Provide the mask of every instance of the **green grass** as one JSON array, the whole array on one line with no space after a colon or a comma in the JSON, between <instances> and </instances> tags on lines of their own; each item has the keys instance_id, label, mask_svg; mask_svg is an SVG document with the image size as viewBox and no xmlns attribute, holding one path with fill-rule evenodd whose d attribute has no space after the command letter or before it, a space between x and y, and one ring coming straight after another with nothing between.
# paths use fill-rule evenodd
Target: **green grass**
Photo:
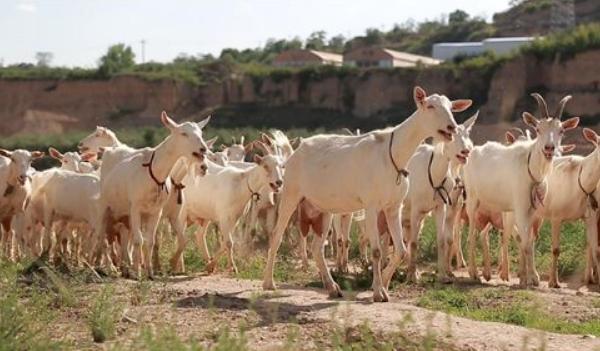
<instances>
[{"instance_id":1,"label":"green grass","mask_svg":"<svg viewBox=\"0 0 600 351\"><path fill-rule=\"evenodd\" d=\"M98 343L102 343L107 340L115 337L117 324L121 320L122 308L121 304L115 301L115 293L114 288L110 285L106 285L94 298L90 307L88 317L88 323L93 340Z\"/></svg>"},{"instance_id":2,"label":"green grass","mask_svg":"<svg viewBox=\"0 0 600 351\"><path fill-rule=\"evenodd\" d=\"M34 287L25 288L16 283L19 275L20 266L7 262L0 258L0 351L17 350L59 350L65 345L51 340L47 326L55 319L55 315L52 311L53 295Z\"/></svg>"},{"instance_id":3,"label":"green grass","mask_svg":"<svg viewBox=\"0 0 600 351\"><path fill-rule=\"evenodd\" d=\"M531 54L540 59L552 60L558 55L562 61L568 60L578 53L589 50L600 48L600 23L590 23L577 26L577 27L571 30L549 35L536 40L530 45L523 47L521 52L525 54Z\"/></svg>"},{"instance_id":4,"label":"green grass","mask_svg":"<svg viewBox=\"0 0 600 351\"><path fill-rule=\"evenodd\" d=\"M488 287L484 288L462 289L452 287L432 288L416 301L418 306L430 309L438 310L460 316L482 321L500 322L557 333L591 335L600 336L600 318L594 318L586 321L578 322L566 320L547 311L542 303L531 292Z\"/></svg>"}]
</instances>

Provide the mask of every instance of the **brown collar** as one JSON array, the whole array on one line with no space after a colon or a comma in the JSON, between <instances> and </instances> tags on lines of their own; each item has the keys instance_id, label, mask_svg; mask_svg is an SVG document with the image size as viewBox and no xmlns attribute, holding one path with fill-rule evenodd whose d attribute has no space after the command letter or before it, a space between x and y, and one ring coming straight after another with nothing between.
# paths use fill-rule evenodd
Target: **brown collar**
<instances>
[{"instance_id":1,"label":"brown collar","mask_svg":"<svg viewBox=\"0 0 600 351\"><path fill-rule=\"evenodd\" d=\"M171 177L171 181L173 185L173 186L177 192L177 204L180 205L182 204L182 191L185 187L185 185L181 183L176 183Z\"/></svg>"},{"instance_id":2,"label":"brown collar","mask_svg":"<svg viewBox=\"0 0 600 351\"><path fill-rule=\"evenodd\" d=\"M142 165L143 167L147 167L148 169L149 174L153 181L158 185L161 190L165 190L168 194L168 191L166 187L166 180L161 182L157 179L152 170L152 165L155 155L155 151L153 151L150 159L148 163L143 163Z\"/></svg>"}]
</instances>

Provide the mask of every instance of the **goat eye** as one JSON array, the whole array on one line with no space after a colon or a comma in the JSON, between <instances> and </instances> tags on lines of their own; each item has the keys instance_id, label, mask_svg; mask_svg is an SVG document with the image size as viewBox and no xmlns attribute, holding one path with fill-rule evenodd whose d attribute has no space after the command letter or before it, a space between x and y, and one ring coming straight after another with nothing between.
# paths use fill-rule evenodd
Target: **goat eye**
<instances>
[{"instance_id":1,"label":"goat eye","mask_svg":"<svg viewBox=\"0 0 600 351\"><path fill-rule=\"evenodd\" d=\"M181 135L185 137L186 137L189 135L185 132L181 132Z\"/></svg>"}]
</instances>

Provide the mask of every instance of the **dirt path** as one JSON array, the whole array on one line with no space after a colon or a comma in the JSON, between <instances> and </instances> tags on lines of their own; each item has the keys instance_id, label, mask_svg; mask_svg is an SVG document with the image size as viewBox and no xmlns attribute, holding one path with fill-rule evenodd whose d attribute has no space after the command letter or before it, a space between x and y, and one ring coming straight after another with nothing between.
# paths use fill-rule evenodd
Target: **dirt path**
<instances>
[{"instance_id":1,"label":"dirt path","mask_svg":"<svg viewBox=\"0 0 600 351\"><path fill-rule=\"evenodd\" d=\"M341 325L357 325L367 320L373 330L385 332L398 332L398 325L410 314L412 322L404 323L404 331L410 334L424 335L433 331L439 339L455 345L460 349L485 350L509 350L538 349L544 344L546 350L600 350L600 340L590 336L555 334L500 323L480 322L432 311L414 306L393 295L391 303L375 304L370 302L371 292L348 294L345 300L330 300L323 290L284 285L275 293L264 292L260 287L260 282L227 278L222 276L182 279L168 286L176 295L184 297L177 300L173 313L180 314L178 320L186 320L185 314L199 308L216 310L220 317L231 315L232 323L240 313L250 313L249 305L254 304L253 310L262 321L248 331L250 343L260 349L267 349L281 345L286 336L277 332L279 325L288 323L292 320L300 325L301 333L308 333L307 340L310 340L319 329L325 330L324 325L334 319Z\"/></svg>"}]
</instances>

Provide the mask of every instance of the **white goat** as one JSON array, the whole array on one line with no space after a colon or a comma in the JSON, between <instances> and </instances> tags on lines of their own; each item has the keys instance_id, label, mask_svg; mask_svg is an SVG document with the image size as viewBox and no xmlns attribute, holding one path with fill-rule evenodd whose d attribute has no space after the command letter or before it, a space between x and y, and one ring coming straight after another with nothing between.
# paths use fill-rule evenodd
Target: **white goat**
<instances>
[{"instance_id":1,"label":"white goat","mask_svg":"<svg viewBox=\"0 0 600 351\"><path fill-rule=\"evenodd\" d=\"M24 212L30 199L31 192L30 171L31 161L38 158L42 157L45 153L37 151L31 152L19 149L11 152L0 148L0 235L0 241L4 246L4 253L8 259L14 259L15 248L24 243L23 236L24 229L22 226ZM18 222L16 233L13 222ZM17 234L19 243L15 243L15 234Z\"/></svg>"},{"instance_id":2,"label":"white goat","mask_svg":"<svg viewBox=\"0 0 600 351\"><path fill-rule=\"evenodd\" d=\"M188 175L189 181L186 177L184 213L183 219L200 224L196 233L197 242L205 257L210 260L207 268L207 272L213 272L220 256L227 253L229 267L237 272L237 268L233 258L233 241L232 234L238 220L251 199L257 200L261 191L268 189L273 192L278 192L283 184L281 162L278 156L268 155L261 157L257 155L253 158L256 164L250 168L242 169L230 166L223 167L209 162L208 173L201 178ZM205 240L206 228L210 221L217 222L221 236L221 247L211 260ZM185 238L178 236L178 248L171 262L176 264L182 261L180 257L185 247Z\"/></svg>"},{"instance_id":3,"label":"white goat","mask_svg":"<svg viewBox=\"0 0 600 351\"><path fill-rule=\"evenodd\" d=\"M210 117L198 123L187 122L179 124L170 119L163 110L161 117L162 124L170 131L170 135L156 147L143 150L117 164L102 182L100 205L99 224L96 229L96 244L98 248L97 254L102 252L106 247L106 228L110 226L115 222L124 222L129 228L133 237L134 255L134 269L139 275L142 258L142 244L145 250L145 266L148 277L153 277L152 256L156 230L164 206L168 198L168 192L172 191L172 185L169 177L176 162L181 158L185 158L189 163L203 161L208 148L202 137L202 129L208 122ZM131 259L128 252L122 259L125 276L129 275L128 267ZM129 247L128 236L121 234L121 244L122 250Z\"/></svg>"},{"instance_id":4,"label":"white goat","mask_svg":"<svg viewBox=\"0 0 600 351\"><path fill-rule=\"evenodd\" d=\"M232 143L230 146L221 145L221 151L223 151L229 160L234 161L244 161L246 155L252 147L252 143L248 144L244 147L244 140L246 139L242 135L238 144L233 136Z\"/></svg>"},{"instance_id":5,"label":"white goat","mask_svg":"<svg viewBox=\"0 0 600 351\"><path fill-rule=\"evenodd\" d=\"M476 211L480 208L493 211L514 212L519 237L520 253L520 264L519 277L521 286L538 285L539 279L534 263L534 239L530 232L534 209L543 205L546 194L546 177L551 171L553 158L560 155L563 132L577 127L580 118L574 117L564 122L560 121L563 106L570 97L565 97L560 103L559 113L554 118L550 116L544 100L540 95L532 94L539 104L543 117L540 121L528 112L523 113L524 122L536 130L537 136L535 140L522 142L507 146L492 141L473 149L469 162L464 167L465 190L467 195L466 209L469 220L469 274L474 279L479 279L474 257L476 233L475 219Z\"/></svg>"},{"instance_id":6,"label":"white goat","mask_svg":"<svg viewBox=\"0 0 600 351\"><path fill-rule=\"evenodd\" d=\"M303 199L327 213L323 217L324 227L329 227L332 213L347 213L365 208L367 229L373 251L372 257L374 301L389 301L387 290L392 276L406 252L400 221L400 210L408 188L407 174L403 169L416 148L424 139L438 134L450 141L457 127L451 111L461 111L472 105L470 100L450 101L447 97L435 94L429 97L421 87L415 87L413 94L417 111L396 127L367 133L361 136L321 135L305 139L286 163L285 185L278 211L278 219L271 239L263 285L264 289L274 289L273 268L277 252L282 240L283 232L292 214ZM394 257L383 272L383 279L381 269L381 252L377 232L377 215L382 209L385 213L394 243ZM333 280L324 260L323 251L324 237L316 237L313 243L313 255L319 268L324 285L331 296L341 296L341 289Z\"/></svg>"},{"instance_id":7,"label":"white goat","mask_svg":"<svg viewBox=\"0 0 600 351\"><path fill-rule=\"evenodd\" d=\"M595 146L594 151L584 157L576 155L559 157L553 161L551 173L547 177L548 192L543 205L535 214L532 231L536 238L542 221L546 219L551 222L552 242L552 258L548 285L552 288L559 288L558 273L558 259L560 251L560 229L563 222L583 219L593 224L595 219L587 217L590 206L597 207L597 202L593 195L596 185L600 180L600 149L598 145L600 137L591 129L583 128L583 137ZM508 272L508 260L502 259L501 269ZM588 229L588 244L594 245L594 236ZM512 217L510 217L508 227L511 228Z\"/></svg>"},{"instance_id":8,"label":"white goat","mask_svg":"<svg viewBox=\"0 0 600 351\"><path fill-rule=\"evenodd\" d=\"M460 167L466 163L473 145L469 135L478 115L477 113L457 127L457 134L452 142L446 143L440 143L435 136L436 146L425 144L418 147L415 153L407 163L410 187L402 208L403 230L407 232L407 238L409 252L408 275L408 281L417 282L416 262L419 236L425 216L432 211L436 222L438 261L438 279L445 281L449 279L448 258L453 239L452 233L456 211L459 207L459 193L454 191L457 184L456 178Z\"/></svg>"}]
</instances>

